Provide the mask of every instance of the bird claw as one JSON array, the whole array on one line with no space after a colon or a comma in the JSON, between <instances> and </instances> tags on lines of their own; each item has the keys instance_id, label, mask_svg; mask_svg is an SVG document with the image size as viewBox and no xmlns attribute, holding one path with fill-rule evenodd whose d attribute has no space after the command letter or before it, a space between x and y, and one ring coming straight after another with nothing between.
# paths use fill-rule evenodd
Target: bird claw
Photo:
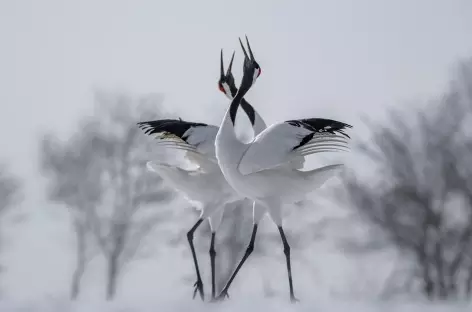
<instances>
[{"instance_id":1,"label":"bird claw","mask_svg":"<svg viewBox=\"0 0 472 312\"><path fill-rule=\"evenodd\" d=\"M204 293L203 282L201 280L197 280L194 285L195 289L194 288L193 299L195 299L197 292L199 293L202 300L203 302L204 300Z\"/></svg>"},{"instance_id":2,"label":"bird claw","mask_svg":"<svg viewBox=\"0 0 472 312\"><path fill-rule=\"evenodd\" d=\"M295 303L300 302L300 300L296 298L296 297L292 295L290 299L291 303Z\"/></svg>"},{"instance_id":3,"label":"bird claw","mask_svg":"<svg viewBox=\"0 0 472 312\"><path fill-rule=\"evenodd\" d=\"M225 300L225 298L228 298L229 300L230 297L227 291L222 291L217 297L213 298L212 298L211 302L217 302Z\"/></svg>"}]
</instances>

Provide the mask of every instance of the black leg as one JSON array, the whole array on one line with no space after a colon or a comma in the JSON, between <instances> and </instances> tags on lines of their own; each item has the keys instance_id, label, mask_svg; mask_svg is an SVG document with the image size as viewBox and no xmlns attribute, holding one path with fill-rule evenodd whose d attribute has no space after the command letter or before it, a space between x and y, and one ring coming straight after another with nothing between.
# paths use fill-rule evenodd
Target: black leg
<instances>
[{"instance_id":1,"label":"black leg","mask_svg":"<svg viewBox=\"0 0 472 312\"><path fill-rule=\"evenodd\" d=\"M283 226L279 226L278 228L279 232L280 233L284 248L284 255L285 253L287 267L289 284L290 292L290 298L292 302L298 302L299 300L295 298L293 287L292 276L291 268L290 251L290 247L288 243L282 227Z\"/></svg>"},{"instance_id":2,"label":"black leg","mask_svg":"<svg viewBox=\"0 0 472 312\"><path fill-rule=\"evenodd\" d=\"M212 232L211 235L211 240L209 254L210 254L211 266L212 289L212 300L216 299L215 298L216 285L215 280L215 262L216 252L214 247L215 241L215 232Z\"/></svg>"},{"instance_id":3,"label":"black leg","mask_svg":"<svg viewBox=\"0 0 472 312\"><path fill-rule=\"evenodd\" d=\"M257 224L254 224L252 233L251 238L244 255L243 257L229 279L225 286L216 299L217 300L222 300L228 295L227 293L229 288L235 277L241 268L244 263L252 252L254 248L254 244L257 231Z\"/></svg>"},{"instance_id":4,"label":"black leg","mask_svg":"<svg viewBox=\"0 0 472 312\"><path fill-rule=\"evenodd\" d=\"M198 292L199 292L201 299L204 300L204 293L203 284L200 273L198 263L194 246L193 241L194 236L193 235L195 231L203 221L203 219L199 219L192 228L188 231L187 236L188 241L190 246L194 262L197 277L197 281L194 285L195 288L193 296L194 299L197 293Z\"/></svg>"}]
</instances>

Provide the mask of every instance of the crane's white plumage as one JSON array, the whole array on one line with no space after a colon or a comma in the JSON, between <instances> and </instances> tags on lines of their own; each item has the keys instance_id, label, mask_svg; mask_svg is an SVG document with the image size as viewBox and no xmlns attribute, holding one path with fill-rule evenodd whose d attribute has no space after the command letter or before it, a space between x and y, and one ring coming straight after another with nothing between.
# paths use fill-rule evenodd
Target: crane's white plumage
<instances>
[{"instance_id":1,"label":"crane's white plumage","mask_svg":"<svg viewBox=\"0 0 472 312\"><path fill-rule=\"evenodd\" d=\"M196 286L203 299L203 289L192 241L194 231L203 219L209 219L212 235L212 247L214 242L214 234L220 226L225 208L236 202L248 201L230 186L222 173L217 161L215 149L215 142L219 127L203 123L190 122L179 119L164 119L152 121L141 122L137 124L144 130L146 134L154 136L157 140L156 145L164 148L185 151L185 158L198 167L194 170L189 170L167 164L163 161L151 161L147 163L148 169L159 174L162 178L176 190L183 194L186 199L202 211L198 222L187 234L194 258L197 275L197 281ZM223 72L223 64L221 64L221 77L219 83L219 88L230 100L236 95L237 91L231 72L232 59L225 76ZM243 99L242 107L245 111L253 127L254 135L258 134L266 128L266 124L262 118L253 108L250 104ZM300 156L292 159L286 163L281 163L279 167L294 168L303 168L304 157ZM214 274L212 274L212 287L214 298Z\"/></svg>"},{"instance_id":2,"label":"crane's white plumage","mask_svg":"<svg viewBox=\"0 0 472 312\"><path fill-rule=\"evenodd\" d=\"M186 131L185 135L187 138L186 142L191 146L195 146L197 152L202 155L216 163L215 144L214 146L216 135L219 129L219 127L212 125L207 125L205 126L201 126L193 127Z\"/></svg>"},{"instance_id":3,"label":"crane's white plumage","mask_svg":"<svg viewBox=\"0 0 472 312\"><path fill-rule=\"evenodd\" d=\"M194 298L198 291L204 301L204 291L195 250L193 244L193 234L204 219L208 219L212 234L210 251L214 249L215 234L221 223L225 208L238 201L244 200L226 181L217 164L214 145L216 135L218 127L201 123L195 123L172 119L142 122L138 125L148 134L154 136L157 140L156 145L164 148L185 151L185 157L198 168L190 170L168 164L163 160L154 160L147 163L148 169L160 175L164 181L181 194L200 211L200 217L187 234L188 239L194 261L197 278L195 285ZM212 296L214 299L215 289L214 261L215 253L210 252L212 263Z\"/></svg>"},{"instance_id":4,"label":"crane's white plumage","mask_svg":"<svg viewBox=\"0 0 472 312\"><path fill-rule=\"evenodd\" d=\"M160 175L170 186L183 195L183 197L201 211L200 219L208 218L212 232L216 232L220 226L225 206L244 199L229 186L220 171L209 172L198 168L195 170L188 170L173 166L168 165L162 162L150 161L147 164L148 169Z\"/></svg>"},{"instance_id":5,"label":"crane's white plumage","mask_svg":"<svg viewBox=\"0 0 472 312\"><path fill-rule=\"evenodd\" d=\"M296 301L293 290L290 259L290 247L286 239L282 226L282 205L295 203L320 186L343 168L342 164L327 166L313 170L305 171L295 170L297 166L283 165L290 162L297 163L300 157L324 151L336 151L347 147L347 141L348 137L343 130L352 126L335 120L316 118L293 120L277 123L269 127L257 135L252 142L246 144L238 140L234 131L236 115L242 99L247 92L254 84L261 72L260 66L255 60L246 36L250 59L241 41L241 46L245 55L243 78L238 92L233 99L223 119L217 134L215 144L216 158L223 174L230 185L243 197L251 198L254 202L253 232L246 252L217 299L223 299L240 268L252 252L259 222L263 215L268 212L271 218L277 226L283 242L287 265L291 300Z\"/></svg>"},{"instance_id":6,"label":"crane's white plumage","mask_svg":"<svg viewBox=\"0 0 472 312\"><path fill-rule=\"evenodd\" d=\"M167 149L183 150L187 159L198 168L191 170L169 165L164 161L155 160L148 162L148 168L157 173L176 190L183 194L185 198L193 203L197 202L201 208L201 218L209 218L217 210L228 203L243 199L226 181L219 168L215 154L215 138L218 130L217 126L174 119L167 119L144 122L140 122L140 126L147 134L154 135L157 140L156 144ZM212 231L216 231L220 223L213 221L212 226Z\"/></svg>"},{"instance_id":7,"label":"crane's white plumage","mask_svg":"<svg viewBox=\"0 0 472 312\"><path fill-rule=\"evenodd\" d=\"M340 134L326 132L325 128L315 127L309 124L294 120L292 121L281 122L271 125L254 138L247 148L239 162L238 167L239 171L245 175L263 170L274 168L300 157L324 151L330 148L341 148L346 147L346 137ZM316 119L311 119L312 123ZM323 118L318 120L324 121Z\"/></svg>"},{"instance_id":8,"label":"crane's white plumage","mask_svg":"<svg viewBox=\"0 0 472 312\"><path fill-rule=\"evenodd\" d=\"M167 120L164 124L159 120L154 121L141 122L140 127L148 134L154 134L156 139L156 146L174 150L180 150L185 152L185 158L195 165L211 171L211 169L218 170L214 144L219 127L212 125L192 123L181 120L173 120L174 125L178 125L181 127L189 127L180 135L168 131L172 131L168 127L170 122Z\"/></svg>"}]
</instances>

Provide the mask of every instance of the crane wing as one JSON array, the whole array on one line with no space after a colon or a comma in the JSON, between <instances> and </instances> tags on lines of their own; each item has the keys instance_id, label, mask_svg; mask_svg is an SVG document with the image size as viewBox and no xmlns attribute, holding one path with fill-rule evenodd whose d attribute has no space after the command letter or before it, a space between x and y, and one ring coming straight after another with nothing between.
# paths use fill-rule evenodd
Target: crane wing
<instances>
[{"instance_id":1,"label":"crane wing","mask_svg":"<svg viewBox=\"0 0 472 312\"><path fill-rule=\"evenodd\" d=\"M257 136L255 138L241 159L237 169L245 175L264 170L284 166L291 165L295 167L301 163L303 167L304 157L315 153L342 150L343 148L348 149L347 145L349 137L344 131L346 128L350 128L353 126L337 121L328 119L317 118L290 120L271 125Z\"/></svg>"},{"instance_id":2,"label":"crane wing","mask_svg":"<svg viewBox=\"0 0 472 312\"><path fill-rule=\"evenodd\" d=\"M173 149L182 150L186 151L186 157L192 162L202 167L207 167L209 163L217 164L215 149L215 140L219 127L203 123L199 123L184 121L180 119L163 119L151 121L139 122L138 125L146 134L155 136L158 141L157 144L163 147Z\"/></svg>"}]
</instances>

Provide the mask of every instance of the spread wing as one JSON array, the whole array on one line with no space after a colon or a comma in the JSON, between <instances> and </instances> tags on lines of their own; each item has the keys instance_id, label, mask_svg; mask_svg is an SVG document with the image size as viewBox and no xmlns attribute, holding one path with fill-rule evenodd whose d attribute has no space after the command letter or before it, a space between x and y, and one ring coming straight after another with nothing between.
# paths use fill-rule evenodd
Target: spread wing
<instances>
[{"instance_id":1,"label":"spread wing","mask_svg":"<svg viewBox=\"0 0 472 312\"><path fill-rule=\"evenodd\" d=\"M243 156L238 166L239 171L245 175L256 172L281 166L285 166L285 163L295 163L305 160L301 157L321 152L336 151L348 149L348 139L350 138L344 131L353 126L337 121L328 119L316 118L309 119L290 120L274 124L269 127L258 135L254 140Z\"/></svg>"},{"instance_id":2,"label":"spread wing","mask_svg":"<svg viewBox=\"0 0 472 312\"><path fill-rule=\"evenodd\" d=\"M139 122L138 125L146 134L155 136L158 145L164 147L172 149L183 150L187 152L186 157L191 161L200 166L205 166L210 163L217 164L215 149L215 140L219 127L203 123L199 123L184 121L180 119L162 119L151 121Z\"/></svg>"}]
</instances>

